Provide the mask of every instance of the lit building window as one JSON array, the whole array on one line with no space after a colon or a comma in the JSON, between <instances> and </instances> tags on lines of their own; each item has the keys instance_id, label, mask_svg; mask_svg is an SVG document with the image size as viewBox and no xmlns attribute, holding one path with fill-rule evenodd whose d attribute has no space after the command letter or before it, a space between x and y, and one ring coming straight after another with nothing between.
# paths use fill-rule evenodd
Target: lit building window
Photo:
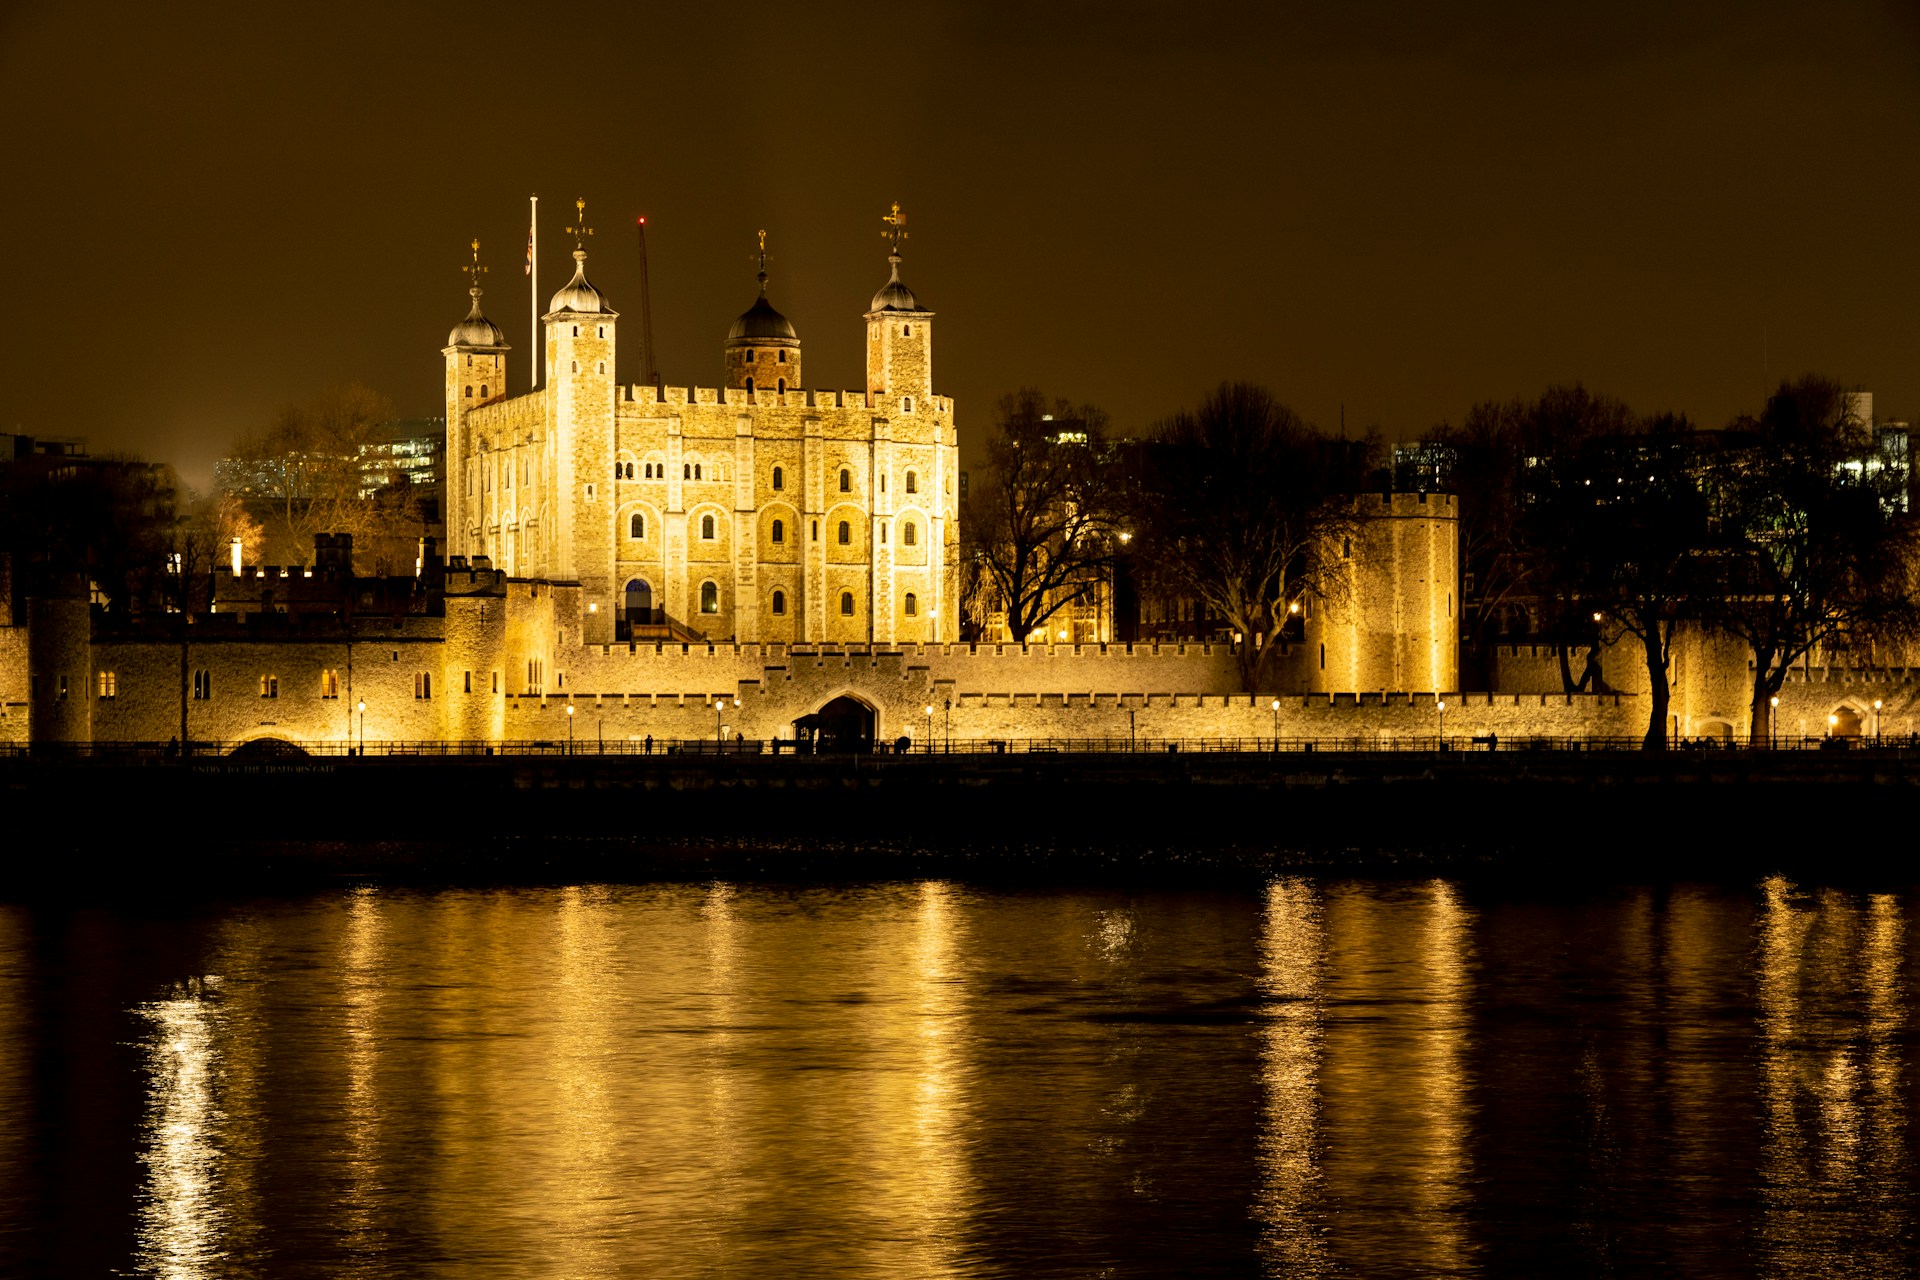
<instances>
[{"instance_id":1,"label":"lit building window","mask_svg":"<svg viewBox=\"0 0 1920 1280\"><path fill-rule=\"evenodd\" d=\"M117 695L117 677L115 672L106 670L97 672L97 687L99 699L114 699Z\"/></svg>"},{"instance_id":2,"label":"lit building window","mask_svg":"<svg viewBox=\"0 0 1920 1280\"><path fill-rule=\"evenodd\" d=\"M633 513L630 517L629 529L631 539L641 539L645 537L645 522L644 515L640 513Z\"/></svg>"},{"instance_id":3,"label":"lit building window","mask_svg":"<svg viewBox=\"0 0 1920 1280\"><path fill-rule=\"evenodd\" d=\"M336 699L339 695L339 684L337 670L328 669L321 672L321 689L320 696L324 699Z\"/></svg>"},{"instance_id":4,"label":"lit building window","mask_svg":"<svg viewBox=\"0 0 1920 1280\"><path fill-rule=\"evenodd\" d=\"M909 592L904 595L904 612L907 617L917 617L917 594Z\"/></svg>"},{"instance_id":5,"label":"lit building window","mask_svg":"<svg viewBox=\"0 0 1920 1280\"><path fill-rule=\"evenodd\" d=\"M838 523L837 540L840 545L850 545L851 539L851 531L850 522L842 521Z\"/></svg>"},{"instance_id":6,"label":"lit building window","mask_svg":"<svg viewBox=\"0 0 1920 1280\"><path fill-rule=\"evenodd\" d=\"M278 682L277 675L263 674L260 678L260 697L265 698L278 698Z\"/></svg>"},{"instance_id":7,"label":"lit building window","mask_svg":"<svg viewBox=\"0 0 1920 1280\"><path fill-rule=\"evenodd\" d=\"M903 525L903 544L909 546L916 545L917 532L915 521L906 521Z\"/></svg>"},{"instance_id":8,"label":"lit building window","mask_svg":"<svg viewBox=\"0 0 1920 1280\"><path fill-rule=\"evenodd\" d=\"M905 476L905 493L912 494L917 492L917 477L915 471L909 470Z\"/></svg>"},{"instance_id":9,"label":"lit building window","mask_svg":"<svg viewBox=\"0 0 1920 1280\"><path fill-rule=\"evenodd\" d=\"M417 672L414 679L414 695L416 699L430 699L432 695L431 673Z\"/></svg>"},{"instance_id":10,"label":"lit building window","mask_svg":"<svg viewBox=\"0 0 1920 1280\"><path fill-rule=\"evenodd\" d=\"M715 614L719 611L718 592L717 584L711 581L707 581L702 584L700 596L700 611L704 614Z\"/></svg>"},{"instance_id":11,"label":"lit building window","mask_svg":"<svg viewBox=\"0 0 1920 1280\"><path fill-rule=\"evenodd\" d=\"M784 544L784 524L782 520L776 519L771 522L771 541L776 544Z\"/></svg>"},{"instance_id":12,"label":"lit building window","mask_svg":"<svg viewBox=\"0 0 1920 1280\"><path fill-rule=\"evenodd\" d=\"M714 540L716 536L715 518L709 514L702 517L701 526L701 535L703 540Z\"/></svg>"},{"instance_id":13,"label":"lit building window","mask_svg":"<svg viewBox=\"0 0 1920 1280\"><path fill-rule=\"evenodd\" d=\"M851 476L850 471L846 469L841 469L838 474L838 486L840 492L851 492Z\"/></svg>"}]
</instances>

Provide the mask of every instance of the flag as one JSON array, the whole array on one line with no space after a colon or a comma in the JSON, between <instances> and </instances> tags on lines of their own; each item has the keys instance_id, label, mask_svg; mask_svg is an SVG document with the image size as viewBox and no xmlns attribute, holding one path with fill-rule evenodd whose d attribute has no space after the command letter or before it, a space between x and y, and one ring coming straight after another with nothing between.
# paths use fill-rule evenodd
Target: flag
<instances>
[{"instance_id":1,"label":"flag","mask_svg":"<svg viewBox=\"0 0 1920 1280\"><path fill-rule=\"evenodd\" d=\"M530 226L527 243L525 274L530 276L533 269L534 241L534 235L532 227Z\"/></svg>"}]
</instances>

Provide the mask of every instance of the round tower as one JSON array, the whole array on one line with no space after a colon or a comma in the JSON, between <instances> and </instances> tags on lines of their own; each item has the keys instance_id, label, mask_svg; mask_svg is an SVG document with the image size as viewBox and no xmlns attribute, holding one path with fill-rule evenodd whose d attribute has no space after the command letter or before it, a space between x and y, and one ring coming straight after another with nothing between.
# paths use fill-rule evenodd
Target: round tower
<instances>
[{"instance_id":1,"label":"round tower","mask_svg":"<svg viewBox=\"0 0 1920 1280\"><path fill-rule=\"evenodd\" d=\"M794 327L767 299L768 276L766 270L765 231L759 233L760 252L759 295L754 304L733 322L724 345L724 385L729 388L780 393L801 389L801 345Z\"/></svg>"},{"instance_id":2,"label":"round tower","mask_svg":"<svg viewBox=\"0 0 1920 1280\"><path fill-rule=\"evenodd\" d=\"M474 407L505 397L505 354L510 350L502 330L483 315L479 278L486 270L479 262L479 241L471 241L473 262L462 269L471 275L469 314L451 330L444 351L446 379L446 456L450 469L465 466L472 453L466 417ZM445 484L449 554L472 555L479 550L473 543L470 503L464 476L450 473Z\"/></svg>"}]
</instances>

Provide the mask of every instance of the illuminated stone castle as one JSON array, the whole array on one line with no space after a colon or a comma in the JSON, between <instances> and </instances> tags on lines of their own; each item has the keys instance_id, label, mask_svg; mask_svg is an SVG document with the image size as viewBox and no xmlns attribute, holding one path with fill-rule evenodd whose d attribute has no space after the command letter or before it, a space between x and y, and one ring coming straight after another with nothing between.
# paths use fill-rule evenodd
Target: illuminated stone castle
<instances>
[{"instance_id":1,"label":"illuminated stone castle","mask_svg":"<svg viewBox=\"0 0 1920 1280\"><path fill-rule=\"evenodd\" d=\"M584 610L580 637L588 645L669 636L677 623L703 638L755 642L912 642L956 639L957 451L952 401L932 391L933 314L899 278L904 220L896 204L889 218L891 275L866 308L866 386L858 391L814 391L802 379L802 343L792 324L768 301L763 232L759 297L732 325L723 344L723 385L692 388L621 384L616 369L617 312L588 278L583 204L571 278L553 297L544 319L546 385L516 396L506 393L506 341L482 312L477 279L470 314L449 334L446 355L448 551L468 563L481 556L508 576L578 583Z\"/></svg>"}]
</instances>

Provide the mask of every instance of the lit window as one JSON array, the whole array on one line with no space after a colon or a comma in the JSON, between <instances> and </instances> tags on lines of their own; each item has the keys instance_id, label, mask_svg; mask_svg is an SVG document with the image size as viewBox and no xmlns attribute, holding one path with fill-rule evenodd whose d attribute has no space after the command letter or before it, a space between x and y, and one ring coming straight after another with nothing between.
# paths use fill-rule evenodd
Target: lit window
<instances>
[{"instance_id":1,"label":"lit window","mask_svg":"<svg viewBox=\"0 0 1920 1280\"><path fill-rule=\"evenodd\" d=\"M776 544L784 544L784 524L782 520L776 519L771 522L771 541Z\"/></svg>"},{"instance_id":2,"label":"lit window","mask_svg":"<svg viewBox=\"0 0 1920 1280\"><path fill-rule=\"evenodd\" d=\"M195 700L206 700L211 698L211 689L210 670L200 669L193 672L192 685L192 695Z\"/></svg>"},{"instance_id":3,"label":"lit window","mask_svg":"<svg viewBox=\"0 0 1920 1280\"><path fill-rule=\"evenodd\" d=\"M915 522L909 520L903 524L903 544L909 546L916 545L917 530Z\"/></svg>"},{"instance_id":4,"label":"lit window","mask_svg":"<svg viewBox=\"0 0 1920 1280\"><path fill-rule=\"evenodd\" d=\"M322 671L321 680L321 692L320 696L324 699L336 699L338 695L338 674L336 670L328 669Z\"/></svg>"},{"instance_id":5,"label":"lit window","mask_svg":"<svg viewBox=\"0 0 1920 1280\"><path fill-rule=\"evenodd\" d=\"M850 545L851 539L851 531L850 522L842 521L838 523L837 540L840 545Z\"/></svg>"},{"instance_id":6,"label":"lit window","mask_svg":"<svg viewBox=\"0 0 1920 1280\"><path fill-rule=\"evenodd\" d=\"M419 672L415 674L414 685L414 695L416 699L430 699L432 695L431 673Z\"/></svg>"},{"instance_id":7,"label":"lit window","mask_svg":"<svg viewBox=\"0 0 1920 1280\"><path fill-rule=\"evenodd\" d=\"M641 539L645 537L645 522L644 515L640 513L633 513L630 517L630 537L634 539Z\"/></svg>"},{"instance_id":8,"label":"lit window","mask_svg":"<svg viewBox=\"0 0 1920 1280\"><path fill-rule=\"evenodd\" d=\"M840 492L851 492L851 475L849 470L843 469L838 472L838 484Z\"/></svg>"},{"instance_id":9,"label":"lit window","mask_svg":"<svg viewBox=\"0 0 1920 1280\"><path fill-rule=\"evenodd\" d=\"M264 674L260 678L260 697L265 698L278 698L278 680L276 675Z\"/></svg>"},{"instance_id":10,"label":"lit window","mask_svg":"<svg viewBox=\"0 0 1920 1280\"><path fill-rule=\"evenodd\" d=\"M786 612L786 597L784 591L776 589L772 594L771 603L771 612L777 616L784 616Z\"/></svg>"},{"instance_id":11,"label":"lit window","mask_svg":"<svg viewBox=\"0 0 1920 1280\"><path fill-rule=\"evenodd\" d=\"M904 612L907 617L917 617L917 594L909 592L904 595Z\"/></svg>"},{"instance_id":12,"label":"lit window","mask_svg":"<svg viewBox=\"0 0 1920 1280\"><path fill-rule=\"evenodd\" d=\"M772 470L772 488L776 491L780 491L784 489L784 477L783 468L779 466L775 466Z\"/></svg>"},{"instance_id":13,"label":"lit window","mask_svg":"<svg viewBox=\"0 0 1920 1280\"><path fill-rule=\"evenodd\" d=\"M701 527L701 535L703 540L714 540L716 536L716 527L714 517L710 514L702 516Z\"/></svg>"},{"instance_id":14,"label":"lit window","mask_svg":"<svg viewBox=\"0 0 1920 1280\"><path fill-rule=\"evenodd\" d=\"M909 470L905 476L905 493L912 494L917 492L917 477L915 471Z\"/></svg>"},{"instance_id":15,"label":"lit window","mask_svg":"<svg viewBox=\"0 0 1920 1280\"><path fill-rule=\"evenodd\" d=\"M103 670L97 673L97 687L99 699L114 699L117 695L117 679L116 672Z\"/></svg>"},{"instance_id":16,"label":"lit window","mask_svg":"<svg viewBox=\"0 0 1920 1280\"><path fill-rule=\"evenodd\" d=\"M702 583L700 598L700 609L703 614L716 614L719 609L717 584L711 581Z\"/></svg>"},{"instance_id":17,"label":"lit window","mask_svg":"<svg viewBox=\"0 0 1920 1280\"><path fill-rule=\"evenodd\" d=\"M854 612L854 599L851 592L842 592L840 599L840 611L843 616L852 616Z\"/></svg>"}]
</instances>

